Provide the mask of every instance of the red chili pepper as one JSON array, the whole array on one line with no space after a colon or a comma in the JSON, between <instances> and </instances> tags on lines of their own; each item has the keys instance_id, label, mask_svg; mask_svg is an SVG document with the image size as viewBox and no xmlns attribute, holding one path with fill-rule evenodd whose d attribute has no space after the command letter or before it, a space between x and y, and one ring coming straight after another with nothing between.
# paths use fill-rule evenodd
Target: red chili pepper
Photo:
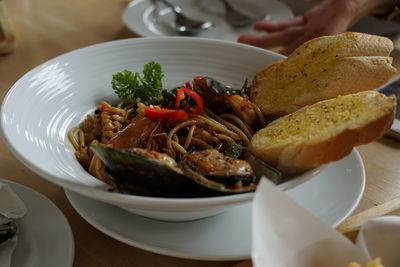
<instances>
[{"instance_id":1,"label":"red chili pepper","mask_svg":"<svg viewBox=\"0 0 400 267\"><path fill-rule=\"evenodd\" d=\"M202 99L199 94L197 94L194 90L186 88L180 88L177 92L177 96L175 102L175 109L178 109L180 103L185 97L185 93L192 97L196 102L198 107L196 108L198 109L194 110L191 109L192 112L198 114L202 113L203 109L204 103Z\"/></svg>"},{"instance_id":2,"label":"red chili pepper","mask_svg":"<svg viewBox=\"0 0 400 267\"><path fill-rule=\"evenodd\" d=\"M181 101L185 98L185 94L183 90L181 90L182 88L178 90L177 93L175 101L175 109L178 109Z\"/></svg>"},{"instance_id":3,"label":"red chili pepper","mask_svg":"<svg viewBox=\"0 0 400 267\"><path fill-rule=\"evenodd\" d=\"M146 106L145 105L144 110L147 116L151 119L184 119L188 117L189 115L186 111L182 110L176 110L163 108L157 107L152 107Z\"/></svg>"}]
</instances>

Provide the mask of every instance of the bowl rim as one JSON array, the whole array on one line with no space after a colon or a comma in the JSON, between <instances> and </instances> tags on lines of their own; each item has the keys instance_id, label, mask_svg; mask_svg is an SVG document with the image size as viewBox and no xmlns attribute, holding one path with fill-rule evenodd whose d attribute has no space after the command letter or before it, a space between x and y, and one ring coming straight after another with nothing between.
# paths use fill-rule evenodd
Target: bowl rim
<instances>
[{"instance_id":1,"label":"bowl rim","mask_svg":"<svg viewBox=\"0 0 400 267\"><path fill-rule=\"evenodd\" d=\"M48 60L34 67L21 76L10 88L2 101L0 109L1 118L0 123L0 132L5 143L15 157L28 168L43 178L54 184L92 198L117 205L126 206L133 206L130 204L135 203L134 207L139 207L149 209L161 209L165 208L178 209L191 209L195 208L199 209L212 207L219 207L247 202L252 200L254 192L213 197L195 198L174 198L152 197L133 195L114 192L106 191L87 185L83 185L73 181L64 179L64 177L54 175L35 166L23 153L12 146L13 142L10 137L4 124L4 116L6 106L21 82L28 76L45 66L68 56L85 52L94 48L99 49L106 49L117 44L128 45L133 45L137 43L156 42L167 42L206 43L206 44L240 48L270 55L278 59L285 59L286 57L273 51L235 42L206 38L196 37L170 36L153 36L149 37L133 38L103 42L75 49L59 55Z\"/></svg>"}]
</instances>

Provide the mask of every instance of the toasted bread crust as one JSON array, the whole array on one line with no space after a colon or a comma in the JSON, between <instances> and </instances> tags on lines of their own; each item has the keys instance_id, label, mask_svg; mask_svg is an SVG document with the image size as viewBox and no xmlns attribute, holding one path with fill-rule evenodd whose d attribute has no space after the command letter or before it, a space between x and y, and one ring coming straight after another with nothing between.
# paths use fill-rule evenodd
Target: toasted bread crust
<instances>
[{"instance_id":1,"label":"toasted bread crust","mask_svg":"<svg viewBox=\"0 0 400 267\"><path fill-rule=\"evenodd\" d=\"M358 33L345 33L334 36L325 36L308 41L296 49L287 59L274 63L258 72L254 77L250 96L251 100L258 105L264 114L277 117L290 113L304 106L341 95L374 89L387 82L397 71L392 65L392 59L388 57L393 48L393 44L390 39L378 36Z\"/></svg>"},{"instance_id":2,"label":"toasted bread crust","mask_svg":"<svg viewBox=\"0 0 400 267\"><path fill-rule=\"evenodd\" d=\"M316 53L316 50L320 49L327 50L327 52L332 51L342 57L372 56L388 56L394 47L392 41L386 37L355 32L345 32L345 33L329 36L323 36L315 38L306 42L293 51L292 55L302 54L306 52L306 49L311 47L314 51L308 51L308 53Z\"/></svg>"},{"instance_id":3,"label":"toasted bread crust","mask_svg":"<svg viewBox=\"0 0 400 267\"><path fill-rule=\"evenodd\" d=\"M268 138L272 128L285 130L288 126L289 116L285 116L275 121L255 134L252 139L249 149L254 155L279 169L285 173L299 173L333 161L337 161L351 153L353 147L371 142L381 137L389 130L395 115L396 100L395 96L388 97L374 91L369 91L352 95L361 100L366 97L371 97L367 101L378 103L380 107L369 110L368 102L362 109L353 112L356 114L351 114L350 120L340 115L338 117L339 123L337 123L334 129L330 128L331 124L319 127L316 120L303 123L302 127L314 128L313 136L298 137L290 134L282 140L275 144ZM320 112L323 120L323 112L327 101L323 101L313 106L313 112ZM312 106L308 106L292 114L291 119L302 118L297 114L307 112ZM336 101L338 105L349 100L341 98L329 100L331 104ZM364 112L371 112L368 116L364 116L361 121L356 121L355 117L361 117ZM349 113L345 110L343 114ZM332 132L328 132L329 128Z\"/></svg>"}]
</instances>

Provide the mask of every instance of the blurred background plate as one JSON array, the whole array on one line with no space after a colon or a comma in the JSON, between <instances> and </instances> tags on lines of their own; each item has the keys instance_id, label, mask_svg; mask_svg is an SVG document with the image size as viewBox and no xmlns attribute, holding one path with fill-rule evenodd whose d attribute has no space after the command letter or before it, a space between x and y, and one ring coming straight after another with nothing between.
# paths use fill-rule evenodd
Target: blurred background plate
<instances>
[{"instance_id":1,"label":"blurred background plate","mask_svg":"<svg viewBox=\"0 0 400 267\"><path fill-rule=\"evenodd\" d=\"M63 213L58 208L58 207L45 197L32 189L24 186L1 178L0 182L9 185L13 191L17 194L26 205L28 212L23 218L16 220L18 227L18 242L12 257L11 267L40 267L49 266L68 267L73 266L74 252L74 238L69 224Z\"/></svg>"},{"instance_id":2,"label":"blurred background plate","mask_svg":"<svg viewBox=\"0 0 400 267\"><path fill-rule=\"evenodd\" d=\"M179 34L171 29L171 24L174 19L174 15L169 8L164 5L153 0L135 0L128 5L122 16L124 22L129 29L141 36L174 36ZM184 14L191 18L198 20L209 20L215 23L215 27L210 30L199 33L198 37L236 41L238 36L242 33L252 31L252 25L241 28L234 28L226 23L224 8L220 1L210 0L205 0L201 1L195 0L171 0L171 2L181 7ZM285 20L293 17L293 13L287 5L277 0L248 0L244 1L236 0L230 0L231 5L240 10L247 15L252 16L259 16L267 12L273 21Z\"/></svg>"}]
</instances>

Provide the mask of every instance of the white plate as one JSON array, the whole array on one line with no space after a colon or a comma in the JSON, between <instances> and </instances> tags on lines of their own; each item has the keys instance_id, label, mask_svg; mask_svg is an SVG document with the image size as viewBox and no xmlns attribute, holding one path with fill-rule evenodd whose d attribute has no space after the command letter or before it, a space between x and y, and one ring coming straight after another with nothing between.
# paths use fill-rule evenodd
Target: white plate
<instances>
[{"instance_id":1,"label":"white plate","mask_svg":"<svg viewBox=\"0 0 400 267\"><path fill-rule=\"evenodd\" d=\"M5 179L0 179L0 182L8 184L21 199L27 207L28 212L23 218L16 220L18 227L18 241L17 246L13 254L11 267L15 266L22 267L41 267L46 266L69 267L73 265L74 253L74 241L72 232L68 222L62 212L52 202L42 195L32 189Z\"/></svg>"},{"instance_id":2,"label":"white plate","mask_svg":"<svg viewBox=\"0 0 400 267\"><path fill-rule=\"evenodd\" d=\"M1 108L1 136L17 158L28 167L39 175L60 186L89 197L138 212L145 213L153 218L176 220L186 220L213 215L227 208L250 202L254 194L248 193L216 197L194 198L165 198L149 197L109 192L109 186L91 175L81 166L74 155L75 151L67 136L70 129L78 125L88 113L93 113L101 99L115 104L118 100L111 87L112 75L122 70L141 71L146 63L153 60L161 63L165 76L163 82L165 88L173 88L200 75L208 75L224 83L239 87L246 78L251 79L261 69L279 60L284 59L282 55L256 47L227 41L201 38L160 36L120 40L95 45L75 50L50 60L38 66L19 79L8 92L3 101Z\"/></svg>"},{"instance_id":3,"label":"white plate","mask_svg":"<svg viewBox=\"0 0 400 267\"><path fill-rule=\"evenodd\" d=\"M123 14L122 18L127 27L134 32L142 36L156 36L163 35L167 36L180 35L171 29L171 24L174 20L174 16L170 9L161 3L153 4L153 0L135 0L128 5ZM213 0L171 0L172 3L179 5L188 17L199 20L208 20L214 22L215 26L210 30L208 30L200 33L196 36L215 39L221 39L235 42L241 33L252 31L252 25L242 28L234 28L228 25L224 18L224 8L221 2ZM242 10L245 14L253 16L260 16L266 12L270 14L270 19L274 21L290 19L293 15L291 9L282 2L275 0L249 0L245 1L231 0L232 6Z\"/></svg>"},{"instance_id":4,"label":"white plate","mask_svg":"<svg viewBox=\"0 0 400 267\"><path fill-rule=\"evenodd\" d=\"M251 204L244 204L230 209L222 214L196 221L175 223L152 220L130 213L112 205L85 197L71 191L65 192L72 205L81 216L96 228L106 234L124 243L149 251L170 256L193 259L206 260L238 260L250 257L251 249ZM355 149L349 156L338 162L328 165L323 173L317 177L287 192L290 196L329 225L336 227L352 212L360 200L365 186L365 173L363 163L358 153Z\"/></svg>"},{"instance_id":5,"label":"white plate","mask_svg":"<svg viewBox=\"0 0 400 267\"><path fill-rule=\"evenodd\" d=\"M163 82L165 88L173 88L200 75L208 75L222 82L238 87L242 85L246 78L251 79L257 71L272 63L284 58L282 55L263 49L247 45L220 40L184 37L168 37L163 36L120 40L95 45L75 50L52 59L38 66L19 79L8 92L2 103L1 112L1 135L16 157L28 167L44 178L62 187L93 198L137 211L141 210L156 218L168 216L171 220L186 220L214 214L222 209L252 201L253 193L240 194L217 197L193 198L167 198L148 197L110 192L109 186L91 175L81 166L74 155L75 151L67 136L70 129L78 125L88 113L93 113L101 99L115 104L118 100L111 86L112 75L125 69L133 71L142 71L144 65L152 60L161 63L165 75Z\"/></svg>"}]
</instances>

